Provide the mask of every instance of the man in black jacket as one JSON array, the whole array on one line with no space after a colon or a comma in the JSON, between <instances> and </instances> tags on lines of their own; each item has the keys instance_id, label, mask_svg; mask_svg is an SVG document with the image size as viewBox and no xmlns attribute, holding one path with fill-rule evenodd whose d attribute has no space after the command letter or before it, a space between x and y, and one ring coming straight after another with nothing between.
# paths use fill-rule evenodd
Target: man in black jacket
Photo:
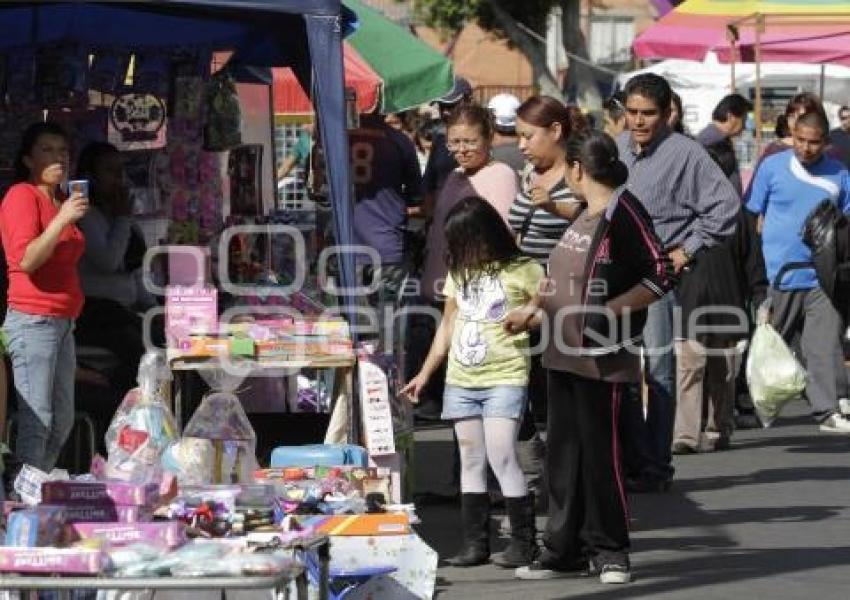
<instances>
[{"instance_id":1,"label":"man in black jacket","mask_svg":"<svg viewBox=\"0 0 850 600\"><path fill-rule=\"evenodd\" d=\"M672 450L674 454L728 449L734 427L733 412L736 388L736 376L742 361L741 353L736 347L737 342L748 338L750 330L746 309L750 302L757 307L765 298L768 285L760 242L755 230L755 220L742 208L738 215L735 232L722 243L701 253L681 278L692 279L691 285L681 286L680 301L684 318L683 333L686 339L677 341L677 406Z\"/></svg>"},{"instance_id":2,"label":"man in black jacket","mask_svg":"<svg viewBox=\"0 0 850 600\"><path fill-rule=\"evenodd\" d=\"M753 106L751 102L739 94L731 94L724 97L717 105L712 114L712 121L697 137L697 141L706 148L727 176L740 196L742 193L742 183L737 159L732 140L743 132L748 113L752 110Z\"/></svg>"},{"instance_id":3,"label":"man in black jacket","mask_svg":"<svg viewBox=\"0 0 850 600\"><path fill-rule=\"evenodd\" d=\"M755 220L742 209L738 214L735 232L722 243L703 252L682 277L691 280L690 285L683 285L680 296L684 318L683 340L677 341L677 405L672 451L677 454L728 448L734 426L733 413L736 390L736 375L741 363L741 353L734 347L738 341L748 338L750 329L745 310L750 302L757 306L766 298L767 281L761 247L755 229ZM731 139L742 132L747 113L753 108L750 102L738 94L731 94L723 98L714 110L713 121L697 138L737 190L741 191L739 168Z\"/></svg>"}]
</instances>

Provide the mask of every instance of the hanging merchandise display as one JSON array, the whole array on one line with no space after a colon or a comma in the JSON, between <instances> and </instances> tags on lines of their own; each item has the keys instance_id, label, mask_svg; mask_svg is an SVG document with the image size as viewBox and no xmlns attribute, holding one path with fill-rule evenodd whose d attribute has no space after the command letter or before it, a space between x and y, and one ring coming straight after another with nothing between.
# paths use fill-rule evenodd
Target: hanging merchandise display
<instances>
[{"instance_id":1,"label":"hanging merchandise display","mask_svg":"<svg viewBox=\"0 0 850 600\"><path fill-rule=\"evenodd\" d=\"M212 76L207 85L206 95L207 115L204 131L204 149L213 152L229 150L241 144L241 116L238 97L235 82L228 72L222 70Z\"/></svg>"},{"instance_id":2,"label":"hanging merchandise display","mask_svg":"<svg viewBox=\"0 0 850 600\"><path fill-rule=\"evenodd\" d=\"M177 70L174 80L172 99L174 110L169 119L168 144L166 150L155 157L154 177L163 199L166 215L171 218L168 235L169 241L173 243L194 244L207 242L218 232L222 223L222 188L220 158L216 153L204 151L203 136L204 121L209 115L205 113L204 92L204 80L197 75L198 67L183 61Z\"/></svg>"},{"instance_id":3,"label":"hanging merchandise display","mask_svg":"<svg viewBox=\"0 0 850 600\"><path fill-rule=\"evenodd\" d=\"M163 100L159 97L149 93L129 93L117 96L109 109L109 141L121 150L147 150L164 147L166 143L166 107Z\"/></svg>"},{"instance_id":4,"label":"hanging merchandise display","mask_svg":"<svg viewBox=\"0 0 850 600\"><path fill-rule=\"evenodd\" d=\"M261 184L263 146L259 144L248 144L237 147L229 152L228 173L230 184L230 211L232 215L259 216L262 212L262 191Z\"/></svg>"}]
</instances>

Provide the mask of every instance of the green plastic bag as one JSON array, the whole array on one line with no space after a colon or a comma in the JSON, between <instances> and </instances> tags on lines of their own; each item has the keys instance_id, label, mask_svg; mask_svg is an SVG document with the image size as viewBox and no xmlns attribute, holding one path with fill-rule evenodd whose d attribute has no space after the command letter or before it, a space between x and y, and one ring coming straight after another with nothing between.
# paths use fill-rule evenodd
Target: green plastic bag
<instances>
[{"instance_id":1,"label":"green plastic bag","mask_svg":"<svg viewBox=\"0 0 850 600\"><path fill-rule=\"evenodd\" d=\"M805 390L807 376L806 372L778 332L767 321L767 310L763 307L759 309L758 324L752 338L746 368L746 374L750 395L756 410L765 427L769 427L787 402L798 397Z\"/></svg>"}]
</instances>

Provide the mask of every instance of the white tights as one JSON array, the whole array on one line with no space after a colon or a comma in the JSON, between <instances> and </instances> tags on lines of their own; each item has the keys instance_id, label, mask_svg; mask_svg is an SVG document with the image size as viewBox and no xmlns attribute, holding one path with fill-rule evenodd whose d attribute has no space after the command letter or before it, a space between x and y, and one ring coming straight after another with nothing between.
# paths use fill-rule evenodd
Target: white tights
<instances>
[{"instance_id":1,"label":"white tights","mask_svg":"<svg viewBox=\"0 0 850 600\"><path fill-rule=\"evenodd\" d=\"M513 498L524 497L527 493L526 481L518 462L516 448L520 420L507 418L487 418L475 417L455 421L455 430L459 448L461 467L461 493L485 493L487 489L487 476L486 467L488 461L500 485L503 496Z\"/></svg>"}]
</instances>

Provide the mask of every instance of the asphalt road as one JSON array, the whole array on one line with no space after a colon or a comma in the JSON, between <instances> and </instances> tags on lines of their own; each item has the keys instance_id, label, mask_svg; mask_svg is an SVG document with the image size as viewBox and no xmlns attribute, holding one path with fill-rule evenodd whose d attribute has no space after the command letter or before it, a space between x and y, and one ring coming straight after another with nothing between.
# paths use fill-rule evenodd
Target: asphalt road
<instances>
[{"instance_id":1,"label":"asphalt road","mask_svg":"<svg viewBox=\"0 0 850 600\"><path fill-rule=\"evenodd\" d=\"M490 565L466 569L440 567L436 599L440 600L585 598L590 599L646 598L656 600L681 599L850 600L850 436L820 433L807 416L804 404L793 404L771 429L736 432L731 450L718 453L676 457L677 477L670 493L631 496L633 583L621 586L602 585L596 578L534 582L514 580L512 572ZM416 490L446 493L450 490L453 438L448 427L416 431ZM459 508L451 503L422 506L418 512L423 521L419 534L444 557L452 555L461 544ZM506 539L498 539L496 552L506 543ZM538 517L539 527L546 517Z\"/></svg>"}]
</instances>

